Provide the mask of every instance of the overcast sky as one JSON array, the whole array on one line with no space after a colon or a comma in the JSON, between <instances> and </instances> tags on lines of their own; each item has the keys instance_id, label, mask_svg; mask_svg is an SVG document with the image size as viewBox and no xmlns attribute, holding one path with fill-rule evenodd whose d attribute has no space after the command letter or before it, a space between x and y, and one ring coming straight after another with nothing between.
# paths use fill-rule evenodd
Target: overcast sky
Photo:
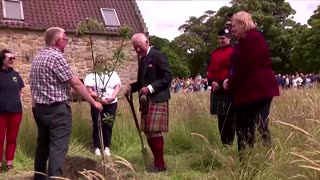
<instances>
[{"instance_id":1,"label":"overcast sky","mask_svg":"<svg viewBox=\"0 0 320 180\"><path fill-rule=\"evenodd\" d=\"M194 16L198 17L204 14L204 12L208 10L212 10L217 11L221 7L225 5L230 6L229 0L190 0L186 1L180 0L137 0L138 5L143 17L149 31L150 35L154 35L172 40L177 36L181 34L178 29L178 27L188 20L190 16ZM309 18L320 3L320 0L289 0L292 8L296 10L295 20L303 24L306 24Z\"/></svg>"}]
</instances>

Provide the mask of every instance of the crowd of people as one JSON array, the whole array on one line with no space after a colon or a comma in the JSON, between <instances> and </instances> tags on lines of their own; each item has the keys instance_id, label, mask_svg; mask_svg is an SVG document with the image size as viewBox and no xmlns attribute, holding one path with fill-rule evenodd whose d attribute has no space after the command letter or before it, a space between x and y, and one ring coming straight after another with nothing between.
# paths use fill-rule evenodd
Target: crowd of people
<instances>
[{"instance_id":1,"label":"crowd of people","mask_svg":"<svg viewBox=\"0 0 320 180\"><path fill-rule=\"evenodd\" d=\"M284 89L293 88L293 89L302 88L309 88L314 86L315 84L320 83L320 74L311 73L309 74L297 73L294 75L287 75L289 74L284 75L278 74L276 75L276 79L278 83L279 86Z\"/></svg>"},{"instance_id":2,"label":"crowd of people","mask_svg":"<svg viewBox=\"0 0 320 180\"><path fill-rule=\"evenodd\" d=\"M202 78L201 75L196 76L198 77L192 78L175 78L172 80L171 87L171 92L177 93L180 92L187 93L194 92L205 91L209 89L207 78Z\"/></svg>"},{"instance_id":3,"label":"crowd of people","mask_svg":"<svg viewBox=\"0 0 320 180\"><path fill-rule=\"evenodd\" d=\"M320 74L311 73L309 74L297 73L294 75L290 75L286 74L286 75L277 74L276 77L279 87L285 89L294 88L292 89L301 88L310 88L315 86L313 85L320 83ZM192 78L193 77L187 78L181 78L177 77L172 80L171 87L171 92L176 93L184 93L201 92L206 91L211 89L211 88L208 84L208 79L198 74L196 77Z\"/></svg>"}]
</instances>

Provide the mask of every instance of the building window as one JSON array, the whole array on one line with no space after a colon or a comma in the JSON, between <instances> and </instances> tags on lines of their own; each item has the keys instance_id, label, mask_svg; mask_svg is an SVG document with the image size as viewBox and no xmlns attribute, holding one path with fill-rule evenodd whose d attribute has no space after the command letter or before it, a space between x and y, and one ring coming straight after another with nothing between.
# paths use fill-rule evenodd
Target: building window
<instances>
[{"instance_id":1,"label":"building window","mask_svg":"<svg viewBox=\"0 0 320 180\"><path fill-rule=\"evenodd\" d=\"M2 3L3 11L3 15L4 19L20 20L24 20L24 16L23 11L22 1L18 0L3 0Z\"/></svg>"},{"instance_id":2,"label":"building window","mask_svg":"<svg viewBox=\"0 0 320 180\"><path fill-rule=\"evenodd\" d=\"M115 9L105 8L101 8L102 18L103 16L104 21L106 26L120 26L120 22L119 20Z\"/></svg>"}]
</instances>

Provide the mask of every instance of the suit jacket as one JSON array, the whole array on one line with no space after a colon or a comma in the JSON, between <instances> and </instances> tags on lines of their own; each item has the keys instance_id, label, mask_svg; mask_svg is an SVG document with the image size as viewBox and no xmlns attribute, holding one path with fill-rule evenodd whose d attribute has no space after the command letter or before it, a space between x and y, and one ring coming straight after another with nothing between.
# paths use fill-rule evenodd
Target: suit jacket
<instances>
[{"instance_id":1,"label":"suit jacket","mask_svg":"<svg viewBox=\"0 0 320 180\"><path fill-rule=\"evenodd\" d=\"M278 85L276 81L275 75L272 70L270 55L269 49L266 41L260 32L258 32L256 28L255 28L248 31L246 36L240 39L235 47L234 52L232 56L232 74L228 82L229 88L233 97L234 105L238 106L273 97L279 95L279 90Z\"/></svg>"},{"instance_id":2,"label":"suit jacket","mask_svg":"<svg viewBox=\"0 0 320 180\"><path fill-rule=\"evenodd\" d=\"M137 82L130 84L132 93L139 91L143 87L150 85L154 88L154 92L148 94L148 98L153 102L157 103L166 101L170 99L170 92L169 88L172 80L172 76L170 71L167 57L162 53L154 48L151 48L147 56L139 60L138 65L138 73Z\"/></svg>"}]
</instances>

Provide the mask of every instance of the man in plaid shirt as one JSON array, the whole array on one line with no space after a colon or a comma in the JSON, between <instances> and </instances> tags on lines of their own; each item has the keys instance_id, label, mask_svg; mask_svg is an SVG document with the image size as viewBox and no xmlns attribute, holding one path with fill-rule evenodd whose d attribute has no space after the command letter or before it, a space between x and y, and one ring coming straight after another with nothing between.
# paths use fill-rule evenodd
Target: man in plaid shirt
<instances>
[{"instance_id":1,"label":"man in plaid shirt","mask_svg":"<svg viewBox=\"0 0 320 180\"><path fill-rule=\"evenodd\" d=\"M30 76L30 82L31 90L34 106L34 115L38 130L38 136L34 168L36 172L40 172L46 174L46 163L49 158L48 172L48 176L62 176L62 169L66 154L67 154L72 123L72 115L69 103L70 101L71 87L93 106L102 111L102 105L91 97L83 83L75 76L63 55L64 49L68 41L64 30L58 27L52 27L45 32L44 36L46 47L37 54L33 61ZM34 179L46 179L45 175L35 174Z\"/></svg>"}]
</instances>

